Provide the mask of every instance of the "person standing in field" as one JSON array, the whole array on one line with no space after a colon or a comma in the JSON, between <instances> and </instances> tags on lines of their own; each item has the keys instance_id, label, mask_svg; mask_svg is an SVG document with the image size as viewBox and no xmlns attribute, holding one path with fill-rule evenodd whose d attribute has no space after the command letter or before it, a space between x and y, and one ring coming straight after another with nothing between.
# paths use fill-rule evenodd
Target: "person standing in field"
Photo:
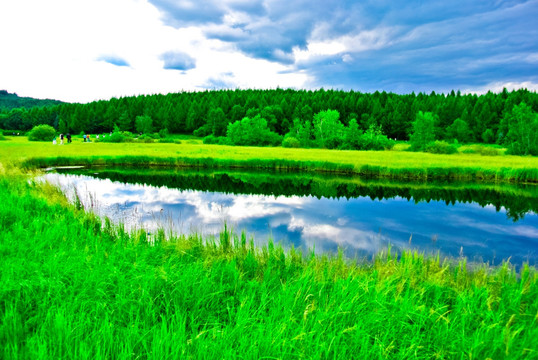
<instances>
[{"instance_id":1,"label":"person standing in field","mask_svg":"<svg viewBox=\"0 0 538 360\"><path fill-rule=\"evenodd\" d=\"M83 142L86 142L86 136L84 133L83 138Z\"/></svg>"},{"instance_id":2,"label":"person standing in field","mask_svg":"<svg viewBox=\"0 0 538 360\"><path fill-rule=\"evenodd\" d=\"M65 136L67 136L67 143L71 143L72 142L71 138L71 134L69 133Z\"/></svg>"},{"instance_id":3,"label":"person standing in field","mask_svg":"<svg viewBox=\"0 0 538 360\"><path fill-rule=\"evenodd\" d=\"M64 137L63 133L61 134L60 135L60 145L63 145Z\"/></svg>"}]
</instances>

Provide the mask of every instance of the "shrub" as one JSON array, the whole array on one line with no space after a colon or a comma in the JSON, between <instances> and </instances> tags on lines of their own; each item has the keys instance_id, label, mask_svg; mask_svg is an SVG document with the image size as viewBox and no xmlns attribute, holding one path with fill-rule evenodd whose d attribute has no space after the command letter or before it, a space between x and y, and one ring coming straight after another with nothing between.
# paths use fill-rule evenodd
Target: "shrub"
<instances>
[{"instance_id":1,"label":"shrub","mask_svg":"<svg viewBox=\"0 0 538 360\"><path fill-rule=\"evenodd\" d=\"M282 147L289 148L299 148L301 144L300 145L300 141L297 138L291 136L284 138L284 140L282 142Z\"/></svg>"},{"instance_id":2,"label":"shrub","mask_svg":"<svg viewBox=\"0 0 538 360\"><path fill-rule=\"evenodd\" d=\"M211 134L203 138L203 143L206 144L217 144L218 142L218 137L215 136Z\"/></svg>"},{"instance_id":3,"label":"shrub","mask_svg":"<svg viewBox=\"0 0 538 360\"><path fill-rule=\"evenodd\" d=\"M204 125L193 132L193 135L199 137L204 137L210 135L212 132L211 127L207 124Z\"/></svg>"},{"instance_id":4,"label":"shrub","mask_svg":"<svg viewBox=\"0 0 538 360\"><path fill-rule=\"evenodd\" d=\"M42 124L44 125L39 125L34 127L29 133L28 136L28 140L31 141L52 141L56 134L56 130L52 127L49 125Z\"/></svg>"},{"instance_id":5,"label":"shrub","mask_svg":"<svg viewBox=\"0 0 538 360\"><path fill-rule=\"evenodd\" d=\"M251 119L247 117L241 120L228 125L227 132L227 141L232 145L261 146L268 145L276 146L282 143L282 137L268 128L267 121L259 116L259 115Z\"/></svg>"},{"instance_id":6,"label":"shrub","mask_svg":"<svg viewBox=\"0 0 538 360\"><path fill-rule=\"evenodd\" d=\"M453 145L448 143L445 141L434 141L429 143L425 146L424 151L427 152L437 154L452 154L457 152L457 148Z\"/></svg>"},{"instance_id":7,"label":"shrub","mask_svg":"<svg viewBox=\"0 0 538 360\"><path fill-rule=\"evenodd\" d=\"M395 146L395 141L390 139L382 133L381 127L377 127L372 125L365 133L360 136L359 141L360 150L380 150L391 149Z\"/></svg>"},{"instance_id":8,"label":"shrub","mask_svg":"<svg viewBox=\"0 0 538 360\"><path fill-rule=\"evenodd\" d=\"M113 132L112 134L101 139L100 140L104 142L116 143L127 142L133 142L133 140L132 133L128 132Z\"/></svg>"},{"instance_id":9,"label":"shrub","mask_svg":"<svg viewBox=\"0 0 538 360\"><path fill-rule=\"evenodd\" d=\"M7 140L5 136L1 134L0 135L0 141L2 141Z\"/></svg>"},{"instance_id":10,"label":"shrub","mask_svg":"<svg viewBox=\"0 0 538 360\"><path fill-rule=\"evenodd\" d=\"M139 136L137 140L138 142L149 143L153 143L154 141L153 137L150 135L144 134L140 136Z\"/></svg>"},{"instance_id":11,"label":"shrub","mask_svg":"<svg viewBox=\"0 0 538 360\"><path fill-rule=\"evenodd\" d=\"M164 139L169 137L169 132L167 128L164 128L160 130L158 134L159 134L160 138Z\"/></svg>"},{"instance_id":12,"label":"shrub","mask_svg":"<svg viewBox=\"0 0 538 360\"><path fill-rule=\"evenodd\" d=\"M118 132L114 132L116 133L111 133L113 134L109 136L104 139L105 142L120 143L124 141L125 137L122 133Z\"/></svg>"}]
</instances>

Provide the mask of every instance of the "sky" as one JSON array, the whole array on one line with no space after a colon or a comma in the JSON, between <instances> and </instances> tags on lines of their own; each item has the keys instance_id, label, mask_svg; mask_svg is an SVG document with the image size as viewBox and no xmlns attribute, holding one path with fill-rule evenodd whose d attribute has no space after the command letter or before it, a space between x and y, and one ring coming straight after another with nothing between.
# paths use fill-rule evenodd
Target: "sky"
<instances>
[{"instance_id":1,"label":"sky","mask_svg":"<svg viewBox=\"0 0 538 360\"><path fill-rule=\"evenodd\" d=\"M382 91L402 93L463 91L479 93L524 88L538 91L538 0L451 0L392 0L338 1L288 0L1 0L0 8L0 88L25 96L56 99L71 102L84 102L132 95L220 89L252 88L339 89L367 92Z\"/></svg>"}]
</instances>

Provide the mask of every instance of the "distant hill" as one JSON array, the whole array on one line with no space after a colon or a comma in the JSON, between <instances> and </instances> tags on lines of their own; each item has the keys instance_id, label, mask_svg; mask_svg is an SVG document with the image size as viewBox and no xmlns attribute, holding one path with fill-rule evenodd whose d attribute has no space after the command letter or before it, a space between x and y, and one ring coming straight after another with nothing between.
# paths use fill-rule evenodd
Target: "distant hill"
<instances>
[{"instance_id":1,"label":"distant hill","mask_svg":"<svg viewBox=\"0 0 538 360\"><path fill-rule=\"evenodd\" d=\"M38 99L27 97L20 97L15 93L10 93L6 90L0 90L0 111L8 111L14 108L28 108L45 106L49 106L56 105L64 103L58 100L44 99Z\"/></svg>"}]
</instances>

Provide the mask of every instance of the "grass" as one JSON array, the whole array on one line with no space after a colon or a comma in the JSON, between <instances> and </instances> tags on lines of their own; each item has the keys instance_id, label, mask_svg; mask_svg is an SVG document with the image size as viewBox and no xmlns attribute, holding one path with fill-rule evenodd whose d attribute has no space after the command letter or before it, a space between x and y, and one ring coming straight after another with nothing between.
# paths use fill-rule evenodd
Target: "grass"
<instances>
[{"instance_id":1,"label":"grass","mask_svg":"<svg viewBox=\"0 0 538 360\"><path fill-rule=\"evenodd\" d=\"M293 249L286 251L269 240L264 247L254 247L253 242L224 230L218 239L202 239L197 234L166 236L162 231L150 236L142 230L131 233L72 206L55 187L28 181L27 169L48 165L101 164L163 165L201 167L253 167L369 174L374 176L406 178L452 178L528 182L538 182L538 159L529 157L483 156L476 154L437 155L399 151L379 152L335 151L315 149L252 148L204 145L193 139L177 144L119 144L75 142L65 146L29 142L21 136L0 143L0 338L0 359L97 359L258 358L487 359L538 359L538 272L525 264L517 272L508 262L496 269L485 265L469 268L464 260L445 260L413 252L393 255L390 248L370 261L350 261L340 256L304 256Z\"/></svg>"},{"instance_id":2,"label":"grass","mask_svg":"<svg viewBox=\"0 0 538 360\"><path fill-rule=\"evenodd\" d=\"M446 359L538 359L538 274L535 268L524 265L518 273L507 263L498 268L480 267L468 269L464 259L454 262L407 252L397 257L389 249L370 262L349 262L341 256L329 257L303 256L293 250L286 252L269 241L266 247L257 248L243 236L235 236L225 228L219 239L202 239L195 234L173 237L165 241L162 231L150 237L142 230L128 234L119 226L114 226L68 204L62 194L50 185L33 183L15 168L3 165L0 169L0 318L0 359L134 359L223 358L261 359L291 358Z\"/></svg>"},{"instance_id":3,"label":"grass","mask_svg":"<svg viewBox=\"0 0 538 360\"><path fill-rule=\"evenodd\" d=\"M280 169L344 173L400 179L452 179L481 181L534 183L538 182L538 157L505 156L484 156L475 153L465 154L442 155L401 151L343 151L339 150L242 147L203 144L196 140L190 140L179 144L157 143L150 144L130 143L91 143L75 142L66 146L54 146L50 143L29 142L23 137L16 137L0 143L0 158L14 163L22 162L28 167L43 167L55 165L94 165L98 164L117 165L161 165L177 167L182 166L214 168L243 168Z\"/></svg>"}]
</instances>

